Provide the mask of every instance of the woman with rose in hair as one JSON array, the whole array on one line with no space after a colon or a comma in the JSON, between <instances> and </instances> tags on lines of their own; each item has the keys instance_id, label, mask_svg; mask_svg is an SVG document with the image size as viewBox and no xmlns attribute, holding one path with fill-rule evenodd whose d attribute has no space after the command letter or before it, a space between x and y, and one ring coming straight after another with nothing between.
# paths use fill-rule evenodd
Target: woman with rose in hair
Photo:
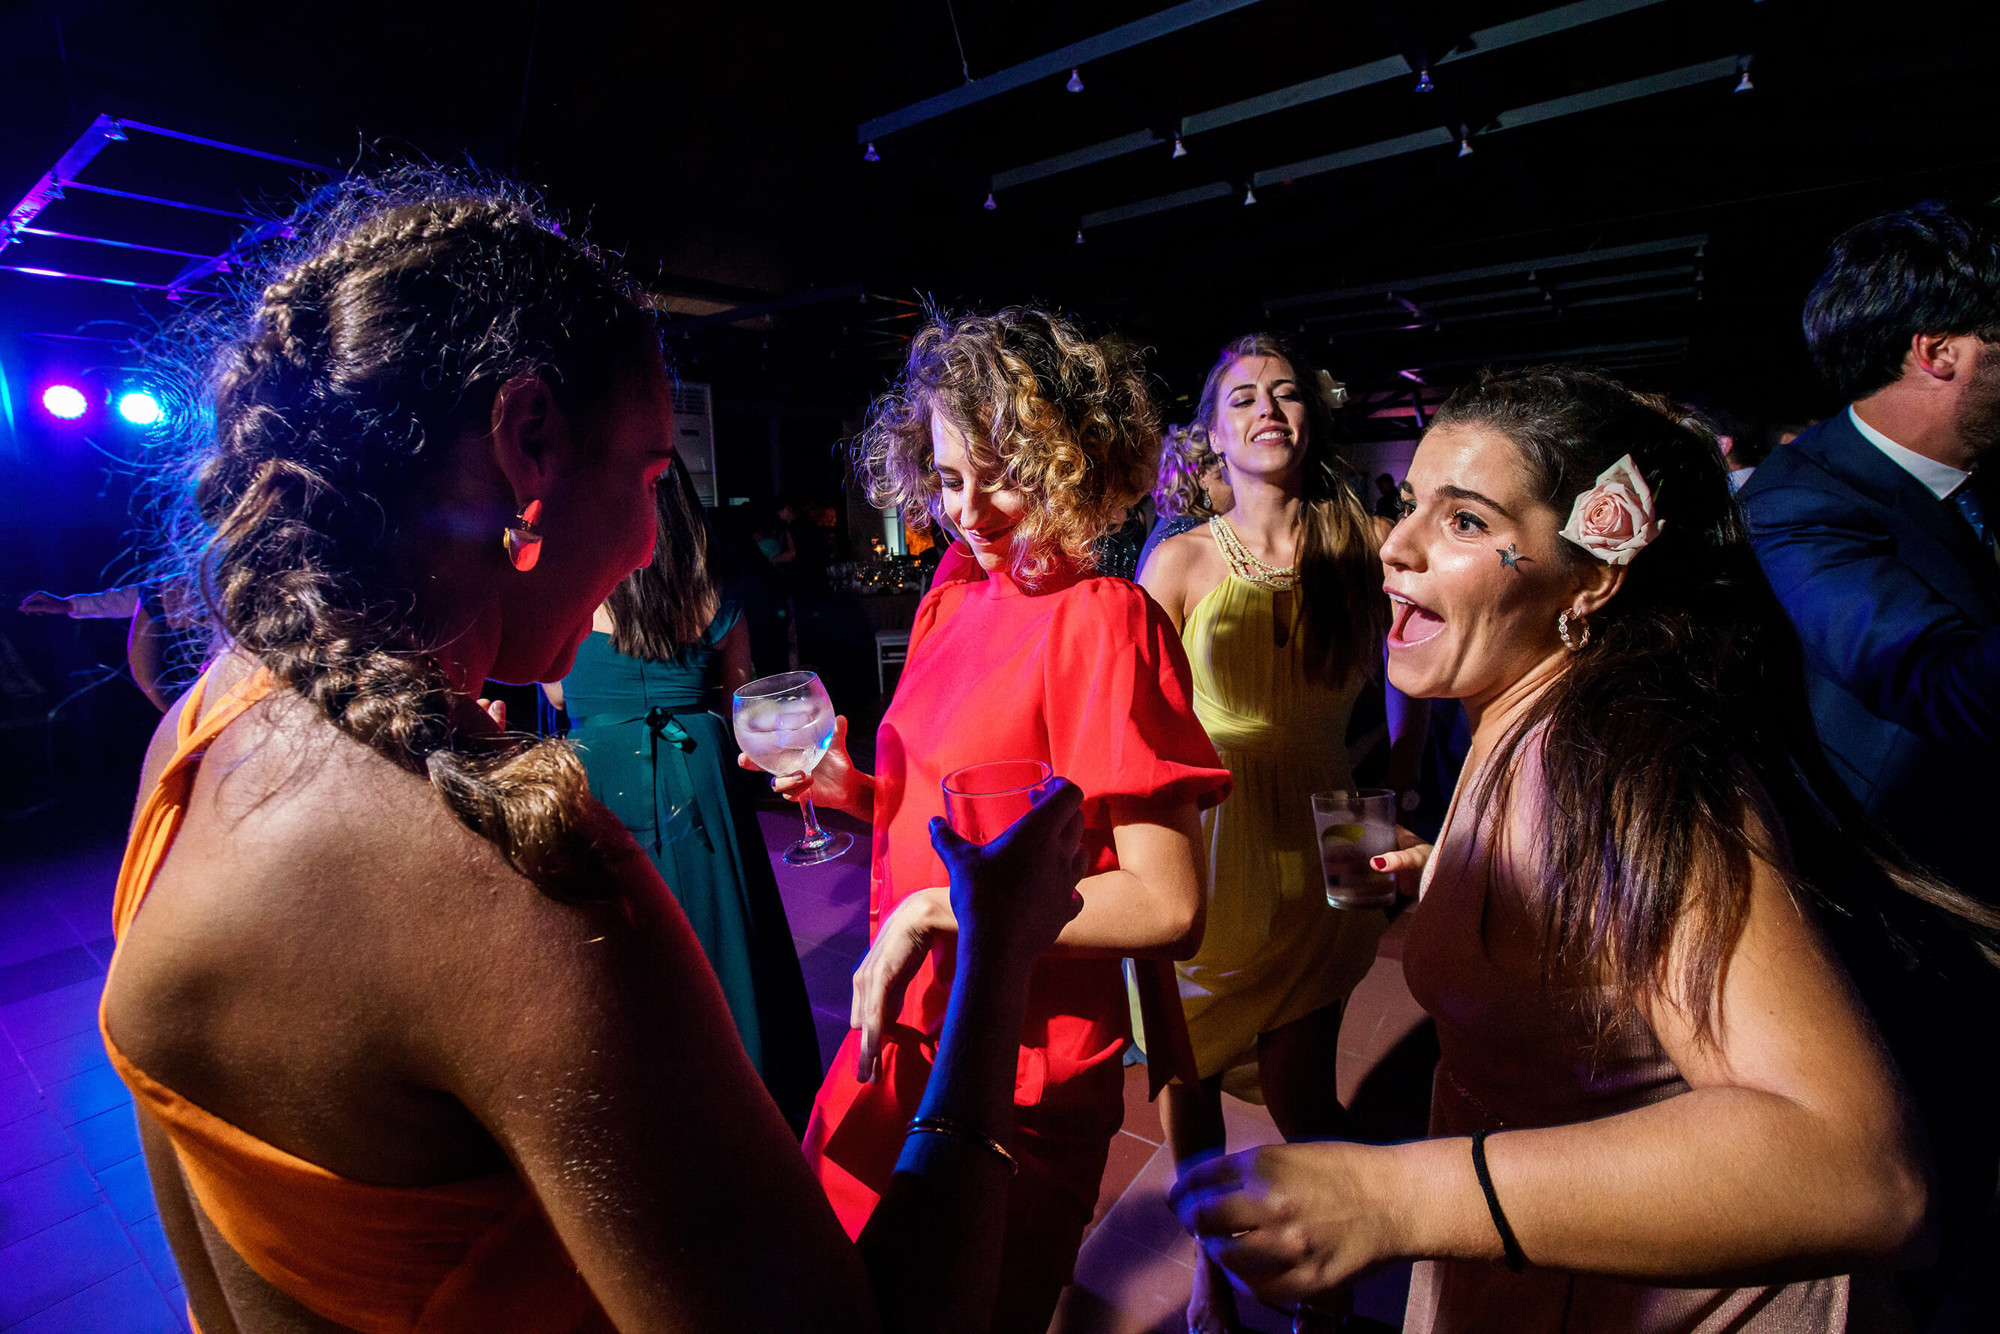
<instances>
[{"instance_id":1,"label":"woman with rose in hair","mask_svg":"<svg viewBox=\"0 0 2000 1334\"><path fill-rule=\"evenodd\" d=\"M1448 400L1415 457L1382 558L1393 608L1389 677L1406 694L1462 699L1474 729L1467 767L1437 846L1412 846L1375 864L1422 881L1403 960L1413 994L1436 1019L1441 1051L1429 1139L1395 1146L1327 1143L1270 1147L1193 1168L1174 1202L1205 1251L1270 1301L1309 1308L1356 1272L1392 1258L1417 1258L1405 1328L1415 1334L1476 1331L1825 1331L1895 1327L1894 1294L1870 1270L1920 1258L1930 1242L1930 1168L1914 1105L1890 1055L1918 1007L1898 993L1937 999L1936 972L1985 970L1992 916L1907 866L1860 814L1813 745L1794 641L1759 574L1712 438L1668 407L1592 372L1555 368L1488 375Z\"/></svg>"}]
</instances>

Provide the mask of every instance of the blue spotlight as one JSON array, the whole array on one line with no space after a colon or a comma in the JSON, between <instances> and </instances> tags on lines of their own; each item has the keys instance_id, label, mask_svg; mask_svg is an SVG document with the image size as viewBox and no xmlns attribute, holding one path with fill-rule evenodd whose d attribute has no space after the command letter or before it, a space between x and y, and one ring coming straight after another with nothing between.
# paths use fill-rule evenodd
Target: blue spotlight
<instances>
[{"instance_id":1,"label":"blue spotlight","mask_svg":"<svg viewBox=\"0 0 2000 1334\"><path fill-rule=\"evenodd\" d=\"M63 420L71 420L81 417L88 408L87 398L77 388L66 384L56 384L46 389L42 396L42 405L52 415Z\"/></svg>"},{"instance_id":2,"label":"blue spotlight","mask_svg":"<svg viewBox=\"0 0 2000 1334\"><path fill-rule=\"evenodd\" d=\"M117 405L120 415L128 422L136 426L149 426L158 422L163 415L161 405L152 395L143 391L127 391L119 399Z\"/></svg>"}]
</instances>

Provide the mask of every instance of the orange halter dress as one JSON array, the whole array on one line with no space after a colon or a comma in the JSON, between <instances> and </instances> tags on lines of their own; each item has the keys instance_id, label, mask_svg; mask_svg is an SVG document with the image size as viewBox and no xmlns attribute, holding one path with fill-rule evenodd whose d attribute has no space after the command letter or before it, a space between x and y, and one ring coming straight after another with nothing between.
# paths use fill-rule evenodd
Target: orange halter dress
<instances>
[{"instance_id":1,"label":"orange halter dress","mask_svg":"<svg viewBox=\"0 0 2000 1334\"><path fill-rule=\"evenodd\" d=\"M366 1334L481 1334L502 1329L521 1334L595 1334L613 1329L524 1182L514 1173L430 1186L392 1187L351 1180L263 1142L184 1099L137 1068L120 1050L100 1009L99 1026L108 1056L136 1101L165 1131L195 1199L226 1242L259 1276L309 1310ZM113 924L120 945L182 823L203 753L227 726L273 689L273 678L262 669L235 686L203 717L206 676L192 688L179 719L177 749L136 817L117 883Z\"/></svg>"}]
</instances>

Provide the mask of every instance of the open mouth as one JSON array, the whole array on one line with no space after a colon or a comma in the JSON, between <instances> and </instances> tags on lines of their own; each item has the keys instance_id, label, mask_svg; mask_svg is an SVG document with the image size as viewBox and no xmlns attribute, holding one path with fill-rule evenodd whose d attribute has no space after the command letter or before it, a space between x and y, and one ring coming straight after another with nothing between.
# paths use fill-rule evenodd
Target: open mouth
<instances>
[{"instance_id":1,"label":"open mouth","mask_svg":"<svg viewBox=\"0 0 2000 1334\"><path fill-rule=\"evenodd\" d=\"M1265 430L1255 434L1251 437L1250 444L1269 443L1277 444L1288 443L1291 438L1291 432L1282 430Z\"/></svg>"},{"instance_id":2,"label":"open mouth","mask_svg":"<svg viewBox=\"0 0 2000 1334\"><path fill-rule=\"evenodd\" d=\"M1414 647L1436 636L1445 628L1445 620L1436 613L1406 597L1390 591L1389 596L1394 606L1393 620L1387 639L1390 649L1405 649Z\"/></svg>"}]
</instances>

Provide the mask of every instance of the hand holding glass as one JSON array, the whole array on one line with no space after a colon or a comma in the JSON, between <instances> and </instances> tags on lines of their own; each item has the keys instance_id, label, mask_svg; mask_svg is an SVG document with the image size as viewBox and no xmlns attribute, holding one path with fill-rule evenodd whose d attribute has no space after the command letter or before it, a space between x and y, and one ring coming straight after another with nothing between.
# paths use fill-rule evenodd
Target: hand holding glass
<instances>
[{"instance_id":1,"label":"hand holding glass","mask_svg":"<svg viewBox=\"0 0 2000 1334\"><path fill-rule=\"evenodd\" d=\"M966 766L946 775L942 783L947 820L953 830L967 841L983 845L998 837L1030 811L1047 790L1053 774L1048 764L1034 760L1001 760Z\"/></svg>"},{"instance_id":2,"label":"hand holding glass","mask_svg":"<svg viewBox=\"0 0 2000 1334\"><path fill-rule=\"evenodd\" d=\"M732 707L734 734L745 756L758 767L774 775L809 774L824 755L835 734L835 711L817 674L803 671L780 674L749 682L734 693ZM803 792L798 796L806 828L805 836L783 852L783 859L790 865L811 865L835 859L854 845L852 835L820 827L810 797Z\"/></svg>"},{"instance_id":3,"label":"hand holding glass","mask_svg":"<svg viewBox=\"0 0 2000 1334\"><path fill-rule=\"evenodd\" d=\"M1393 875L1371 869L1370 860L1396 850L1396 794L1386 789L1365 789L1358 791L1335 790L1312 795L1313 814L1328 904L1339 909L1385 908L1397 901Z\"/></svg>"}]
</instances>

